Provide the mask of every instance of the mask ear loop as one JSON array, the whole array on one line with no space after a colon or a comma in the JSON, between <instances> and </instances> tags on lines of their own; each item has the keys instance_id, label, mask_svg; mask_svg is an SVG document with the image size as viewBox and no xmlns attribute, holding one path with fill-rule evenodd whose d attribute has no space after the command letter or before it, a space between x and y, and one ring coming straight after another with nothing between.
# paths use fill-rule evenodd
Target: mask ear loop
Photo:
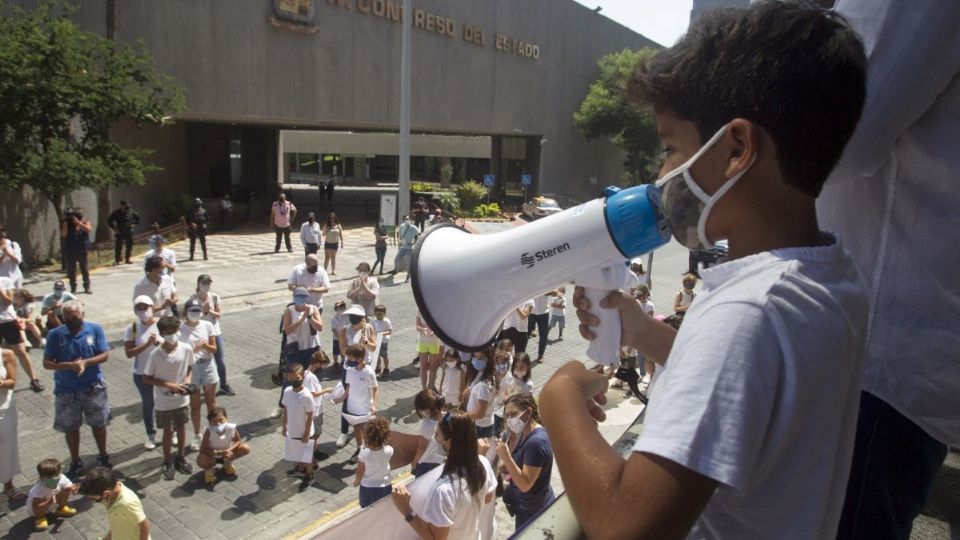
<instances>
[{"instance_id":1,"label":"mask ear loop","mask_svg":"<svg viewBox=\"0 0 960 540\"><path fill-rule=\"evenodd\" d=\"M747 166L747 167L740 172L729 179L706 201L706 205L702 213L698 222L698 237L701 243L707 249L712 249L714 245L707 235L705 229L708 217L713 207L722 197L727 192L733 187L752 166L756 158L756 154Z\"/></svg>"},{"instance_id":2,"label":"mask ear loop","mask_svg":"<svg viewBox=\"0 0 960 540\"><path fill-rule=\"evenodd\" d=\"M698 159L718 141L725 131L727 125L725 124L692 156L685 162L681 165L670 171L655 182L655 186L659 188L675 176L679 174L683 174L694 193L705 202L709 197L699 187L689 174L688 170L693 164Z\"/></svg>"}]
</instances>

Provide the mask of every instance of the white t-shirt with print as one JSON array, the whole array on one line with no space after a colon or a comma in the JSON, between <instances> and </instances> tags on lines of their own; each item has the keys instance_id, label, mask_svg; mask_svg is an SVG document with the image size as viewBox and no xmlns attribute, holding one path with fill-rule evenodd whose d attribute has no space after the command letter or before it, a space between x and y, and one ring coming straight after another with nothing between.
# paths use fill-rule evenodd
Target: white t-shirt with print
<instances>
[{"instance_id":1,"label":"white t-shirt with print","mask_svg":"<svg viewBox=\"0 0 960 540\"><path fill-rule=\"evenodd\" d=\"M479 519L485 495L496 490L496 479L489 461L483 456L478 456L485 474L485 481L481 490L476 495L471 495L467 482L455 475L441 476L434 485L427 497L422 518L427 522L438 527L449 527L447 539L479 540L481 536Z\"/></svg>"},{"instance_id":2,"label":"white t-shirt with print","mask_svg":"<svg viewBox=\"0 0 960 540\"><path fill-rule=\"evenodd\" d=\"M346 381L349 386L347 402L347 410L350 414L357 415L363 415L368 414L371 410L373 399L373 389L378 387L375 370L367 363L362 370L347 368L346 377Z\"/></svg>"},{"instance_id":3,"label":"white t-shirt with print","mask_svg":"<svg viewBox=\"0 0 960 540\"><path fill-rule=\"evenodd\" d=\"M61 474L56 488L49 488L44 485L42 479L32 486L29 492L25 505L29 512L33 515L33 502L37 499L44 500L48 499L52 496L58 495L61 491L72 487L73 483L65 474ZM55 510L55 505L48 510L52 511Z\"/></svg>"},{"instance_id":4,"label":"white t-shirt with print","mask_svg":"<svg viewBox=\"0 0 960 540\"><path fill-rule=\"evenodd\" d=\"M359 462L364 464L365 470L360 482L362 487L386 487L391 485L391 471L389 462L395 450L389 445L384 445L381 449L375 450L363 446L358 454L357 458Z\"/></svg>"},{"instance_id":5,"label":"white t-shirt with print","mask_svg":"<svg viewBox=\"0 0 960 540\"><path fill-rule=\"evenodd\" d=\"M127 326L124 334L123 341L128 342L133 341L135 346L138 347L149 341L150 335L156 335L158 343L162 343L159 331L156 324L156 318L149 326L138 320ZM157 345L146 348L135 356L132 368L133 374L143 375L149 355ZM136 330L136 335L134 338L134 327Z\"/></svg>"},{"instance_id":6,"label":"white t-shirt with print","mask_svg":"<svg viewBox=\"0 0 960 540\"><path fill-rule=\"evenodd\" d=\"M866 288L848 253L836 242L828 246L782 249L753 255L702 271L704 287L689 310L651 395L643 430L633 450L661 456L719 482L718 489L704 508L689 536L701 538L834 538L844 500L853 447L859 401L868 305Z\"/></svg>"},{"instance_id":7,"label":"white t-shirt with print","mask_svg":"<svg viewBox=\"0 0 960 540\"><path fill-rule=\"evenodd\" d=\"M488 404L485 415L474 423L479 427L488 427L494 424L494 415L496 407L494 391L491 381L483 381L478 378L482 375L478 374L476 379L472 383L466 410L469 413L479 410L479 401L486 401Z\"/></svg>"},{"instance_id":8,"label":"white t-shirt with print","mask_svg":"<svg viewBox=\"0 0 960 540\"><path fill-rule=\"evenodd\" d=\"M177 342L176 348L170 353L163 349L162 345L157 347L149 354L143 375L148 375L158 380L178 384L184 384L188 382L187 373L195 363L195 358L192 348L183 342ZM160 411L175 410L189 405L189 396L177 394L161 386L153 386L155 410Z\"/></svg>"}]
</instances>

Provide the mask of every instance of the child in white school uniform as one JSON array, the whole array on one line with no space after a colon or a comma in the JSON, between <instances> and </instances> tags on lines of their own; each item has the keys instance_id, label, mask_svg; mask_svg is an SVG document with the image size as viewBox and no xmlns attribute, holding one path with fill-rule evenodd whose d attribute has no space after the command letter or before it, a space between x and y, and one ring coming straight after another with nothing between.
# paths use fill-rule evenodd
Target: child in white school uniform
<instances>
[{"instance_id":1,"label":"child in white school uniform","mask_svg":"<svg viewBox=\"0 0 960 540\"><path fill-rule=\"evenodd\" d=\"M359 501L361 508L366 508L381 499L390 496L392 491L390 461L394 451L393 447L387 444L390 435L389 420L382 416L378 416L364 424L364 445L358 455L358 465L353 486L359 486Z\"/></svg>"}]
</instances>

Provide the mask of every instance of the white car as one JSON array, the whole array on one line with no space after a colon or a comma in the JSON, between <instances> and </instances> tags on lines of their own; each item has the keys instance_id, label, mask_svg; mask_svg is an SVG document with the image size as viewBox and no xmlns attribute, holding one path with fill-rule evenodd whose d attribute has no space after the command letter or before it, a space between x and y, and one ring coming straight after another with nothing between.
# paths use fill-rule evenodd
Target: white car
<instances>
[{"instance_id":1,"label":"white car","mask_svg":"<svg viewBox=\"0 0 960 540\"><path fill-rule=\"evenodd\" d=\"M522 209L523 213L532 219L536 219L557 213L563 211L554 199L543 197L535 197L528 202L522 205Z\"/></svg>"}]
</instances>

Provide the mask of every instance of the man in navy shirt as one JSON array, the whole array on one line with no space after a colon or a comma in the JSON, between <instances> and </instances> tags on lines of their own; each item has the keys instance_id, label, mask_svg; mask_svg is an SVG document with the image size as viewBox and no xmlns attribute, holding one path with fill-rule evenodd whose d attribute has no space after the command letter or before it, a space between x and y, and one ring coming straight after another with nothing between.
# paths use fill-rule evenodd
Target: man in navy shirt
<instances>
[{"instance_id":1,"label":"man in navy shirt","mask_svg":"<svg viewBox=\"0 0 960 540\"><path fill-rule=\"evenodd\" d=\"M48 333L43 362L44 368L54 371L55 414L54 419L54 429L65 434L67 445L71 455L71 466L66 476L79 479L85 473L84 466L79 456L80 426L85 421L91 428L99 451L97 465L112 468L106 449L106 426L109 421L109 408L106 385L99 365L107 360L109 348L104 331L100 325L83 321L84 307L80 301L68 301L63 306L64 325L52 330Z\"/></svg>"}]
</instances>

